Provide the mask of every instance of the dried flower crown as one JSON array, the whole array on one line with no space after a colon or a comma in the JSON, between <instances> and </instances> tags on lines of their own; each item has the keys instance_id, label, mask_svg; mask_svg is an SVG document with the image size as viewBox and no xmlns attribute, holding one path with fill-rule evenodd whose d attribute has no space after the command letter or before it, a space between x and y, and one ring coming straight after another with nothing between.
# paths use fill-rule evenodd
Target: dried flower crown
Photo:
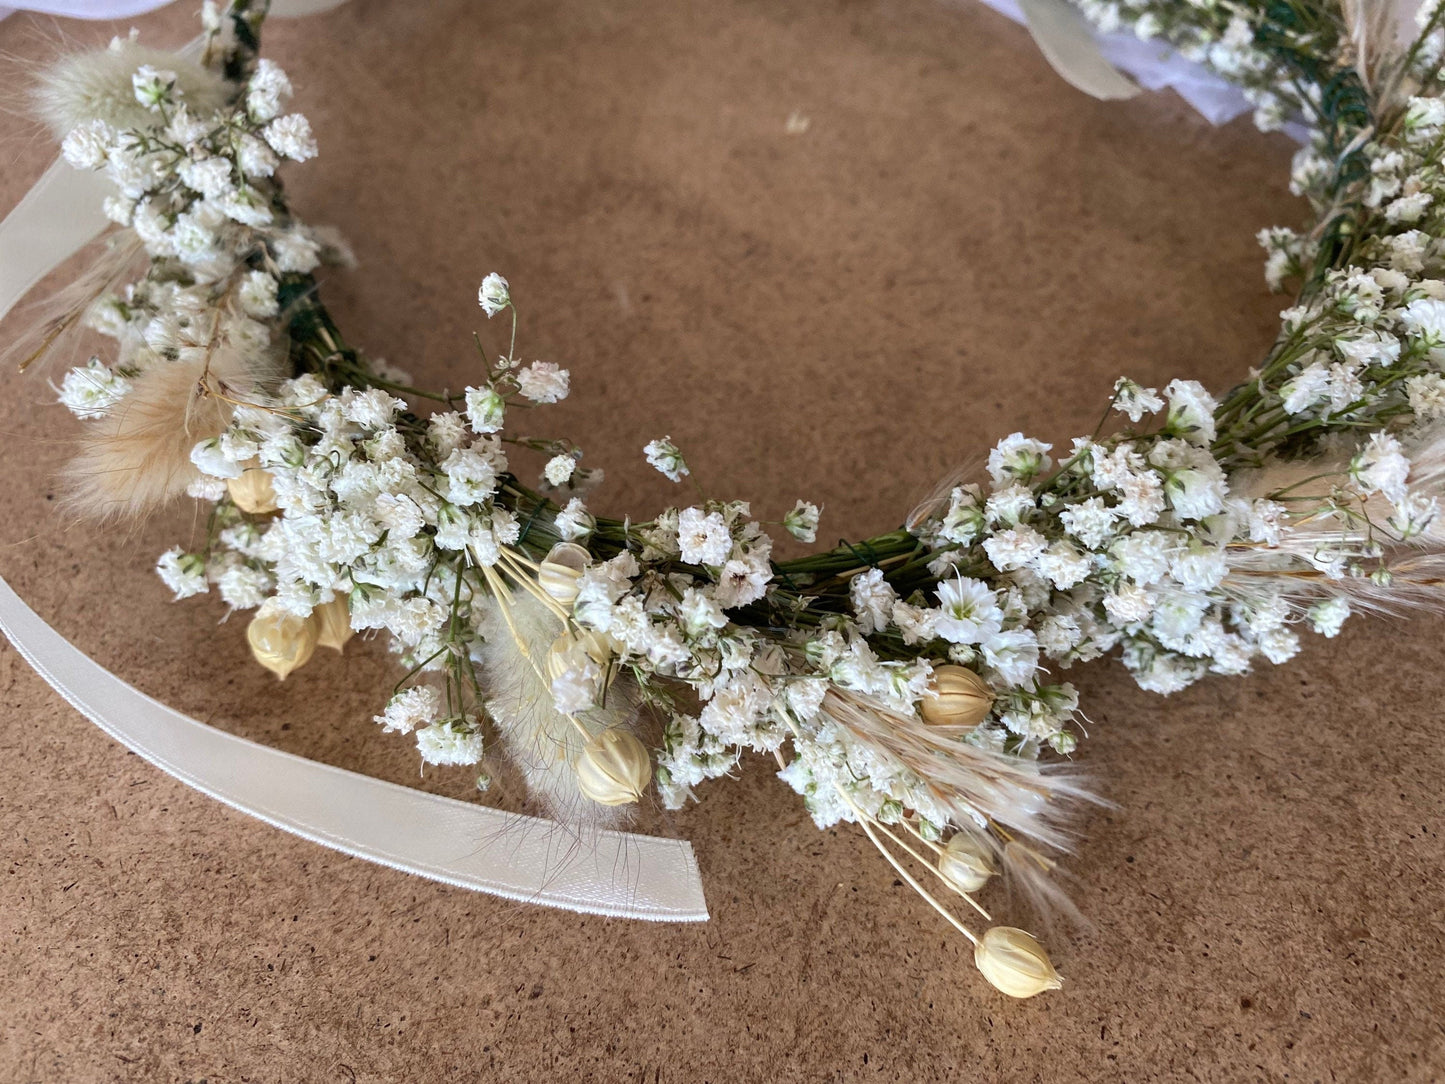
<instances>
[{"instance_id":1,"label":"dried flower crown","mask_svg":"<svg viewBox=\"0 0 1445 1084\"><path fill-rule=\"evenodd\" d=\"M482 357L462 394L421 390L349 346L319 299L313 271L345 257L339 242L294 217L274 174L317 153L307 120L284 110L292 88L281 70L257 54L263 3L205 7L206 47L196 63L118 40L105 55L68 59L47 74L41 100L72 166L104 172L117 189L105 208L118 227L105 256L22 354L36 355L83 321L116 341L112 352L64 375L59 397L86 425L72 473L74 506L97 515L138 515L186 493L209 509L203 544L164 553L157 570L178 599L215 591L230 609L255 611L246 634L257 660L283 678L357 631L383 632L405 671L376 720L386 731L412 735L426 763L473 766L495 740L556 817L607 824L654 786L664 806L681 806L704 781L732 772L745 749L772 754L820 827L855 821L906 881L975 944L979 971L1004 993L1023 998L1060 985L1038 941L1011 926L975 934L950 900L989 920L974 895L1000 872L1056 904L1048 874L1069 842L1060 811L1087 792L1052 757L1075 750L1078 695L1054 672L1115 652L1145 689L1169 694L1209 674L1242 675L1259 659L1281 664L1298 652L1302 628L1333 637L1351 611L1438 601L1445 527L1437 505L1445 485L1445 99L1441 98L1442 12L1427 3L1415 42L1395 49L1376 11L1344 0L1203 5L1176 0L1080 1L1089 18L1162 38L1244 86L1264 127L1303 117L1313 135L1294 163L1293 187L1316 211L1310 230L1264 232L1269 284L1299 284L1275 345L1249 380L1217 399L1188 379L1158 391L1121 378L1109 406L1127 426L1076 440L1065 453L1016 432L991 449L984 477L950 479L895 532L796 560L774 561L770 535L745 502L703 498L641 522L595 516L585 494L599 479L570 442L513 436L510 407L558 402L571 388L567 369L517 359L516 312L507 280L489 274L477 298L487 318L511 317L511 345L501 358ZM643 449L650 464L677 483L690 475L685 455L665 436ZM542 482L530 487L509 470L508 444L546 452ZM819 508L802 500L778 524L803 542L816 540ZM648 750L648 720L661 721L660 744Z\"/></svg>"}]
</instances>

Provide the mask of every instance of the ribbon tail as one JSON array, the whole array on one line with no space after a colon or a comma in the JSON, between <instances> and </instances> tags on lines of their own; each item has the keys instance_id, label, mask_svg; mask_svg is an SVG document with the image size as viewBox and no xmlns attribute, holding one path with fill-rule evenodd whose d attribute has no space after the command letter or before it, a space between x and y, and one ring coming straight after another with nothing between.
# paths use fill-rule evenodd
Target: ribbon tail
<instances>
[{"instance_id":1,"label":"ribbon tail","mask_svg":"<svg viewBox=\"0 0 1445 1084\"><path fill-rule=\"evenodd\" d=\"M303 758L232 735L180 714L130 686L77 649L34 612L0 578L0 629L31 666L70 704L124 746L182 782L242 812L331 849L429 879L510 899L598 915L658 921L705 921L708 915L695 856L685 841L610 831L580 833L549 821L444 798Z\"/></svg>"},{"instance_id":2,"label":"ribbon tail","mask_svg":"<svg viewBox=\"0 0 1445 1084\"><path fill-rule=\"evenodd\" d=\"M1024 15L1027 27L1044 57L1063 79L1080 91L1102 100L1118 100L1131 98L1141 93L1141 88L1109 62L1101 52L1091 26L1083 16L1065 0L1016 0Z\"/></svg>"}]
</instances>

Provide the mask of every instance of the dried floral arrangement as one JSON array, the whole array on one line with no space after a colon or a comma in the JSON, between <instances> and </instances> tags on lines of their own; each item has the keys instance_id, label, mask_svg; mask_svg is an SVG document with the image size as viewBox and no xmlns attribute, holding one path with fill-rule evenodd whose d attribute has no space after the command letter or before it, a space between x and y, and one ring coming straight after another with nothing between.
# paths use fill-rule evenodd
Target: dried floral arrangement
<instances>
[{"instance_id":1,"label":"dried floral arrangement","mask_svg":"<svg viewBox=\"0 0 1445 1084\"><path fill-rule=\"evenodd\" d=\"M106 52L67 58L45 73L38 99L70 165L111 179L109 247L17 353L28 364L82 324L116 340L110 352L64 374L58 396L84 423L81 451L69 468L73 508L97 516L138 516L185 495L207 508L204 540L163 554L157 571L178 599L214 592L229 609L252 612L246 634L256 659L282 678L360 631L385 637L402 674L375 719L385 731L411 736L427 764L476 765L494 744L521 767L529 788L559 819L610 824L650 790L670 809L737 767L744 750L770 754L820 826L856 822L906 882L973 943L979 971L1002 992L1024 998L1060 985L1046 952L1030 933L991 921L974 896L996 874L1013 879L1046 906L1068 906L1049 878L1071 838L1062 815L1087 794L1064 760L1078 744L1080 701L1061 671L1114 652L1145 689L1168 694L1210 674L1243 676L1257 662L1286 663L1306 631L1334 637L1349 613L1439 602L1445 548L1445 199L1442 11L1426 3L1413 44L1396 45L1390 5L1354 0L1079 0L1096 25L1160 38L1244 87L1266 129L1294 118L1313 131L1294 163L1292 186L1314 209L1308 229L1264 231L1269 285L1295 289L1276 342L1247 380L1218 398L1187 378L1158 391L1120 378L1099 431L1060 451L1016 432L997 442L977 476L950 478L894 532L795 560L774 561L769 527L815 542L820 510L803 500L776 525L692 486L685 455L665 436L642 450L689 497L647 521L595 515L588 492L600 479L570 442L515 434L513 406L555 403L570 392L568 369L519 359L510 284L494 273L479 285L484 316L511 320L511 347L498 358L481 352L459 393L420 389L349 344L320 301L314 271L347 258L341 243L292 214L275 172L318 151L306 118L287 111L288 77L258 53L263 1L205 5L205 50L195 61L118 39ZM550 456L535 487L509 470L508 448L522 446ZM660 721L660 744L647 747L647 719Z\"/></svg>"}]
</instances>

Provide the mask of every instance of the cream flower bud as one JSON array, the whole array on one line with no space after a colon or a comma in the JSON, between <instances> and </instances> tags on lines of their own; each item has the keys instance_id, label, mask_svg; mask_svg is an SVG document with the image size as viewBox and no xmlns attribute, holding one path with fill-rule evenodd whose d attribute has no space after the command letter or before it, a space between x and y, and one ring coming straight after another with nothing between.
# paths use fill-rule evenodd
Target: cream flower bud
<instances>
[{"instance_id":1,"label":"cream flower bud","mask_svg":"<svg viewBox=\"0 0 1445 1084\"><path fill-rule=\"evenodd\" d=\"M583 571L591 562L591 555L584 547L572 542L561 542L552 548L540 565L538 575L540 586L551 597L569 608L579 594L579 582Z\"/></svg>"},{"instance_id":2,"label":"cream flower bud","mask_svg":"<svg viewBox=\"0 0 1445 1084\"><path fill-rule=\"evenodd\" d=\"M1061 988L1062 981L1039 942L1027 932L1014 927L998 926L987 930L975 945L975 963L987 981L1006 995L1022 1000L1048 990Z\"/></svg>"},{"instance_id":3,"label":"cream flower bud","mask_svg":"<svg viewBox=\"0 0 1445 1084\"><path fill-rule=\"evenodd\" d=\"M269 602L259 609L247 628L247 639L256 660L283 680L294 670L305 664L313 654L318 642L319 622L313 617L301 618Z\"/></svg>"},{"instance_id":4,"label":"cream flower bud","mask_svg":"<svg viewBox=\"0 0 1445 1084\"><path fill-rule=\"evenodd\" d=\"M994 703L994 693L986 681L971 669L955 664L935 665L930 689L920 702L920 711L925 723L936 726L975 727L986 718Z\"/></svg>"},{"instance_id":5,"label":"cream flower bud","mask_svg":"<svg viewBox=\"0 0 1445 1084\"><path fill-rule=\"evenodd\" d=\"M997 871L994 864L992 855L984 842L968 831L958 831L949 839L938 859L938 872L952 885L965 894L979 891Z\"/></svg>"},{"instance_id":6,"label":"cream flower bud","mask_svg":"<svg viewBox=\"0 0 1445 1084\"><path fill-rule=\"evenodd\" d=\"M231 499L242 511L251 514L265 514L278 510L271 474L259 465L258 460L252 460L243 465L243 472L240 477L227 479L226 486Z\"/></svg>"},{"instance_id":7,"label":"cream flower bud","mask_svg":"<svg viewBox=\"0 0 1445 1084\"><path fill-rule=\"evenodd\" d=\"M593 737L584 745L576 766L579 790L588 798L607 806L625 805L638 801L652 776L652 766L648 752L639 739L628 731L616 728L610 728Z\"/></svg>"},{"instance_id":8,"label":"cream flower bud","mask_svg":"<svg viewBox=\"0 0 1445 1084\"><path fill-rule=\"evenodd\" d=\"M330 602L316 606L312 614L318 628L318 646L332 648L340 652L353 634L350 619L349 606L345 595L338 595Z\"/></svg>"}]
</instances>

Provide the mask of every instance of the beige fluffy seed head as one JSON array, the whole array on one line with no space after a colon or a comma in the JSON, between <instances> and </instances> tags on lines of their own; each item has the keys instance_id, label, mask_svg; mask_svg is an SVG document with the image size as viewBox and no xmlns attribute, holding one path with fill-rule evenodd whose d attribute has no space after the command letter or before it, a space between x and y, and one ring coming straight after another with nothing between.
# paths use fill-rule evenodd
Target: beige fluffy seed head
<instances>
[{"instance_id":1,"label":"beige fluffy seed head","mask_svg":"<svg viewBox=\"0 0 1445 1084\"><path fill-rule=\"evenodd\" d=\"M162 123L161 115L146 108L136 100L131 77L142 64L176 73L176 85L187 107L194 116L209 116L224 107L230 91L223 74L172 52L150 48L124 38L116 40L110 48L62 57L42 72L33 91L36 111L59 140L79 125L98 119L117 128L148 127Z\"/></svg>"},{"instance_id":2,"label":"beige fluffy seed head","mask_svg":"<svg viewBox=\"0 0 1445 1084\"><path fill-rule=\"evenodd\" d=\"M200 475L190 460L191 449L199 442L219 436L231 419L232 407L226 400L254 395L275 375L273 358L249 358L223 345L202 358L153 364L133 380L132 389L110 415L86 424L78 455L64 468L70 491L66 503L77 512L91 518L146 515L179 496Z\"/></svg>"},{"instance_id":3,"label":"beige fluffy seed head","mask_svg":"<svg viewBox=\"0 0 1445 1084\"><path fill-rule=\"evenodd\" d=\"M1053 967L1044 949L1033 936L1018 928L998 926L987 930L975 945L975 964L990 984L1010 997L1025 999L1062 986L1062 980Z\"/></svg>"},{"instance_id":4,"label":"beige fluffy seed head","mask_svg":"<svg viewBox=\"0 0 1445 1084\"><path fill-rule=\"evenodd\" d=\"M617 728L611 728L585 742L576 767L579 788L583 795L602 805L615 806L634 803L640 799L652 776L651 759L641 741L631 733Z\"/></svg>"},{"instance_id":5,"label":"beige fluffy seed head","mask_svg":"<svg viewBox=\"0 0 1445 1084\"><path fill-rule=\"evenodd\" d=\"M994 694L987 682L975 672L965 667L951 663L935 666L929 693L920 702L920 711L925 722L934 726L975 727L986 718L994 702Z\"/></svg>"},{"instance_id":6,"label":"beige fluffy seed head","mask_svg":"<svg viewBox=\"0 0 1445 1084\"><path fill-rule=\"evenodd\" d=\"M949 839L938 859L938 870L946 881L963 893L972 893L980 890L997 871L987 845L970 832L958 831Z\"/></svg>"},{"instance_id":7,"label":"beige fluffy seed head","mask_svg":"<svg viewBox=\"0 0 1445 1084\"><path fill-rule=\"evenodd\" d=\"M258 460L252 460L243 465L243 473L240 477L226 480L228 495L238 508L249 514L268 514L278 510L275 492L270 472L261 467Z\"/></svg>"},{"instance_id":8,"label":"beige fluffy seed head","mask_svg":"<svg viewBox=\"0 0 1445 1084\"><path fill-rule=\"evenodd\" d=\"M247 628L247 640L256 661L283 680L292 672L306 663L312 657L319 640L319 623L315 617L302 618L268 602L258 610Z\"/></svg>"}]
</instances>

